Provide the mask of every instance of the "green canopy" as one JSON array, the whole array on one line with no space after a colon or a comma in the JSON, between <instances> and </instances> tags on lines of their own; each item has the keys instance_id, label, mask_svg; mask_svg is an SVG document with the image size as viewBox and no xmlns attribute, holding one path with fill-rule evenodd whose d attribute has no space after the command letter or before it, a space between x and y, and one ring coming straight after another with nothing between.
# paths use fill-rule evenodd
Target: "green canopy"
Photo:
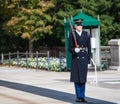
<instances>
[{"instance_id":1,"label":"green canopy","mask_svg":"<svg viewBox=\"0 0 120 104\"><path fill-rule=\"evenodd\" d=\"M79 13L75 16L74 15L73 20L78 19L83 19L83 26L98 26L100 23L100 21L92 17L81 12Z\"/></svg>"},{"instance_id":2,"label":"green canopy","mask_svg":"<svg viewBox=\"0 0 120 104\"><path fill-rule=\"evenodd\" d=\"M83 19L83 26L99 26L100 25L100 21L90 16L85 14L86 13L79 12L81 13L79 13L72 18L71 19L72 24L74 25L74 22L73 21L77 19ZM68 26L69 25L68 21L63 22L65 23L65 26Z\"/></svg>"}]
</instances>

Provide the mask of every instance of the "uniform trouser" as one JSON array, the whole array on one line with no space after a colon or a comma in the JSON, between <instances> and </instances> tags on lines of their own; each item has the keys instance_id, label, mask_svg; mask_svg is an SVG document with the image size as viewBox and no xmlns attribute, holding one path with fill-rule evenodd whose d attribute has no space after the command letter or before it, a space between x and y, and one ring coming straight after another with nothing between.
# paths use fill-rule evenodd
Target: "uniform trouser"
<instances>
[{"instance_id":1,"label":"uniform trouser","mask_svg":"<svg viewBox=\"0 0 120 104\"><path fill-rule=\"evenodd\" d=\"M74 83L75 87L76 97L79 98L85 98L85 83L75 83L77 82Z\"/></svg>"}]
</instances>

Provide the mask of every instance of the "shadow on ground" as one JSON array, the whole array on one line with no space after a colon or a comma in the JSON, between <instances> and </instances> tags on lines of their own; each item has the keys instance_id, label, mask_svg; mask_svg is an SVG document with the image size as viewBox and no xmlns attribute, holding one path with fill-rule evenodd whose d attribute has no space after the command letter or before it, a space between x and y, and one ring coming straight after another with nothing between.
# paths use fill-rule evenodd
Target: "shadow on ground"
<instances>
[{"instance_id":1,"label":"shadow on ground","mask_svg":"<svg viewBox=\"0 0 120 104\"><path fill-rule=\"evenodd\" d=\"M46 97L62 101L67 102L73 104L79 104L74 101L75 97L75 95L73 94L60 91L48 89L46 88L38 87L30 85L18 83L8 81L0 80L0 86L1 86L17 90L22 91L29 93L35 94L38 95L45 97ZM97 99L86 97L88 98L86 98L88 102L87 104L118 104L116 103L110 102ZM82 104L81 102L80 104Z\"/></svg>"}]
</instances>

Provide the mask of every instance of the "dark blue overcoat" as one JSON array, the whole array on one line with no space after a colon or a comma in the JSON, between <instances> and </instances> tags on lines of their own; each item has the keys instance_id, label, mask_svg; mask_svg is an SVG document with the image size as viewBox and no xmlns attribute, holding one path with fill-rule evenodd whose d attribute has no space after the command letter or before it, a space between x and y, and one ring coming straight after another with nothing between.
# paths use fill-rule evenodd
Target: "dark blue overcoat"
<instances>
[{"instance_id":1,"label":"dark blue overcoat","mask_svg":"<svg viewBox=\"0 0 120 104\"><path fill-rule=\"evenodd\" d=\"M73 40L73 36L71 32L69 35L69 39L68 37L69 41L69 47L68 47L70 52L72 53L71 69L70 80L70 81L75 82L81 83L85 83L87 79L88 63L90 63L91 51L90 35L88 32L82 30L81 36L79 36L79 34L75 31L74 30L76 37L77 43L79 46L80 47L87 47L87 51L80 51L79 53L75 53L75 45Z\"/></svg>"}]
</instances>

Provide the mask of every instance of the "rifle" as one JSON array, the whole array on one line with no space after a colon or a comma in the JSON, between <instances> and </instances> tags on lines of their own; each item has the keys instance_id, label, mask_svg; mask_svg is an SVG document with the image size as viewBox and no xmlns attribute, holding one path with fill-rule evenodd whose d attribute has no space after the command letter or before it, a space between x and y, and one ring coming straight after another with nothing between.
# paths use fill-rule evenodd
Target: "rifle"
<instances>
[{"instance_id":1,"label":"rifle","mask_svg":"<svg viewBox=\"0 0 120 104\"><path fill-rule=\"evenodd\" d=\"M69 24L72 32L75 45L76 49L77 48L80 46L77 44L76 37L76 36L71 22L69 18L69 16L67 12L66 12L68 19Z\"/></svg>"}]
</instances>

